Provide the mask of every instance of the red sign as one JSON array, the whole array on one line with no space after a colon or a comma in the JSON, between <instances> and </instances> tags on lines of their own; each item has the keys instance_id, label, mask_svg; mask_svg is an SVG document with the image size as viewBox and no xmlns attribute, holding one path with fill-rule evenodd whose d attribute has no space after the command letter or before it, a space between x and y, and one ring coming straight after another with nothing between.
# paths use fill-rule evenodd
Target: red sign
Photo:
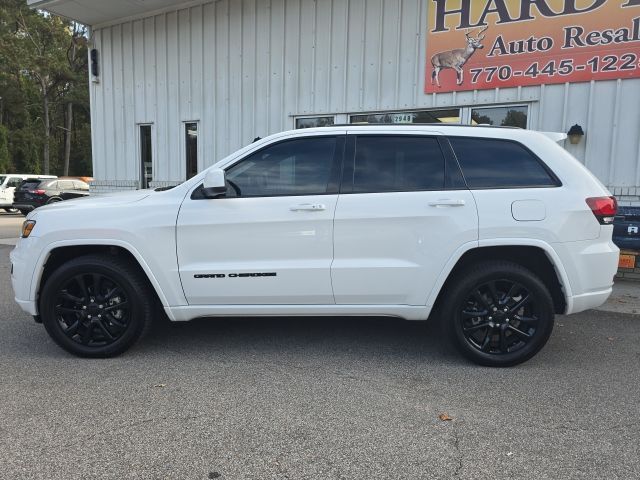
<instances>
[{"instance_id":1,"label":"red sign","mask_svg":"<svg viewBox=\"0 0 640 480\"><path fill-rule=\"evenodd\" d=\"M427 59L425 93L469 90L635 77L640 77L640 0L428 0Z\"/></svg>"}]
</instances>

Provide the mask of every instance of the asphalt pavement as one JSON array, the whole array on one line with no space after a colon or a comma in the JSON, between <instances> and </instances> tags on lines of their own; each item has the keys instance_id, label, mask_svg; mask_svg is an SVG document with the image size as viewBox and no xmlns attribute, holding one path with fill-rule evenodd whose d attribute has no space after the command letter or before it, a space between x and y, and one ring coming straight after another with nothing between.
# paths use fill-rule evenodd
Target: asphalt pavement
<instances>
[{"instance_id":1,"label":"asphalt pavement","mask_svg":"<svg viewBox=\"0 0 640 480\"><path fill-rule=\"evenodd\" d=\"M511 369L489 369L470 364L444 346L434 325L388 319L356 318L321 318L219 319L159 326L145 339L122 357L106 360L80 360L64 352L12 301L8 254L12 247L0 244L0 478L13 479L436 479L629 479L640 478L640 316L601 311L558 318L553 336L541 353L525 364Z\"/></svg>"},{"instance_id":2,"label":"asphalt pavement","mask_svg":"<svg viewBox=\"0 0 640 480\"><path fill-rule=\"evenodd\" d=\"M25 219L25 217L21 214L9 214L0 209L0 245L11 245L15 244L15 240L20 234L20 228Z\"/></svg>"}]
</instances>

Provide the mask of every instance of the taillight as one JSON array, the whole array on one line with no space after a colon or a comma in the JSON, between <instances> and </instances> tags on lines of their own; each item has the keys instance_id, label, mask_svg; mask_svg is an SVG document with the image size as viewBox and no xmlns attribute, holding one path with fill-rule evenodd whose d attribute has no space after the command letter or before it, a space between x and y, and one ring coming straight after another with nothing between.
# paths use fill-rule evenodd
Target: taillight
<instances>
[{"instance_id":1,"label":"taillight","mask_svg":"<svg viewBox=\"0 0 640 480\"><path fill-rule=\"evenodd\" d=\"M39 195L44 195L46 191L41 189L36 189L38 190L30 190L29 193Z\"/></svg>"},{"instance_id":2,"label":"taillight","mask_svg":"<svg viewBox=\"0 0 640 480\"><path fill-rule=\"evenodd\" d=\"M600 224L609 224L613 223L615 215L616 215L618 206L616 198L612 196L610 197L595 197L587 198L586 202L591 209L593 213L598 220Z\"/></svg>"}]
</instances>

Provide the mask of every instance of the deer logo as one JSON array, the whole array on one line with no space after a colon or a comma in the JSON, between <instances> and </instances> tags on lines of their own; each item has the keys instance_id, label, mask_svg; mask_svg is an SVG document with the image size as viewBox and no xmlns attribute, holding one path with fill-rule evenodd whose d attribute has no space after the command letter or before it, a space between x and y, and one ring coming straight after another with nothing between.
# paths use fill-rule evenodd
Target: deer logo
<instances>
[{"instance_id":1,"label":"deer logo","mask_svg":"<svg viewBox=\"0 0 640 480\"><path fill-rule=\"evenodd\" d=\"M431 58L431 63L433 67L431 82L433 85L434 79L438 87L440 87L439 74L442 69L448 68L455 69L457 76L457 85L462 85L464 76L464 72L463 67L476 50L484 48L481 42L484 40L485 36L483 33L488 29L488 25L478 32L477 36L471 36L468 29L465 34L467 44L466 48L455 49L438 53Z\"/></svg>"}]
</instances>

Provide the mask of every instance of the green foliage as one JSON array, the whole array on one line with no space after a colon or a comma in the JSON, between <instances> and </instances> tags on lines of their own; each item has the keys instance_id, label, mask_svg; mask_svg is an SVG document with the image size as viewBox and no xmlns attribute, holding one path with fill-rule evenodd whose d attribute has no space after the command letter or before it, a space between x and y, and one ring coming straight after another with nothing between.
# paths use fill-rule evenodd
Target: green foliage
<instances>
[{"instance_id":1,"label":"green foliage","mask_svg":"<svg viewBox=\"0 0 640 480\"><path fill-rule=\"evenodd\" d=\"M28 8L25 0L0 0L0 173L16 171L31 173L41 173L48 164L50 173L61 175L64 167L65 149L65 135L70 135L71 145L69 160L69 174L91 175L91 157L87 41L83 27L63 19ZM67 106L70 102L74 106L70 132L66 130L67 120ZM3 157L3 137L7 158Z\"/></svg>"},{"instance_id":2,"label":"green foliage","mask_svg":"<svg viewBox=\"0 0 640 480\"><path fill-rule=\"evenodd\" d=\"M0 172L4 172L9 171L10 167L10 160L8 144L8 134L9 132L7 127L0 125Z\"/></svg>"}]
</instances>

